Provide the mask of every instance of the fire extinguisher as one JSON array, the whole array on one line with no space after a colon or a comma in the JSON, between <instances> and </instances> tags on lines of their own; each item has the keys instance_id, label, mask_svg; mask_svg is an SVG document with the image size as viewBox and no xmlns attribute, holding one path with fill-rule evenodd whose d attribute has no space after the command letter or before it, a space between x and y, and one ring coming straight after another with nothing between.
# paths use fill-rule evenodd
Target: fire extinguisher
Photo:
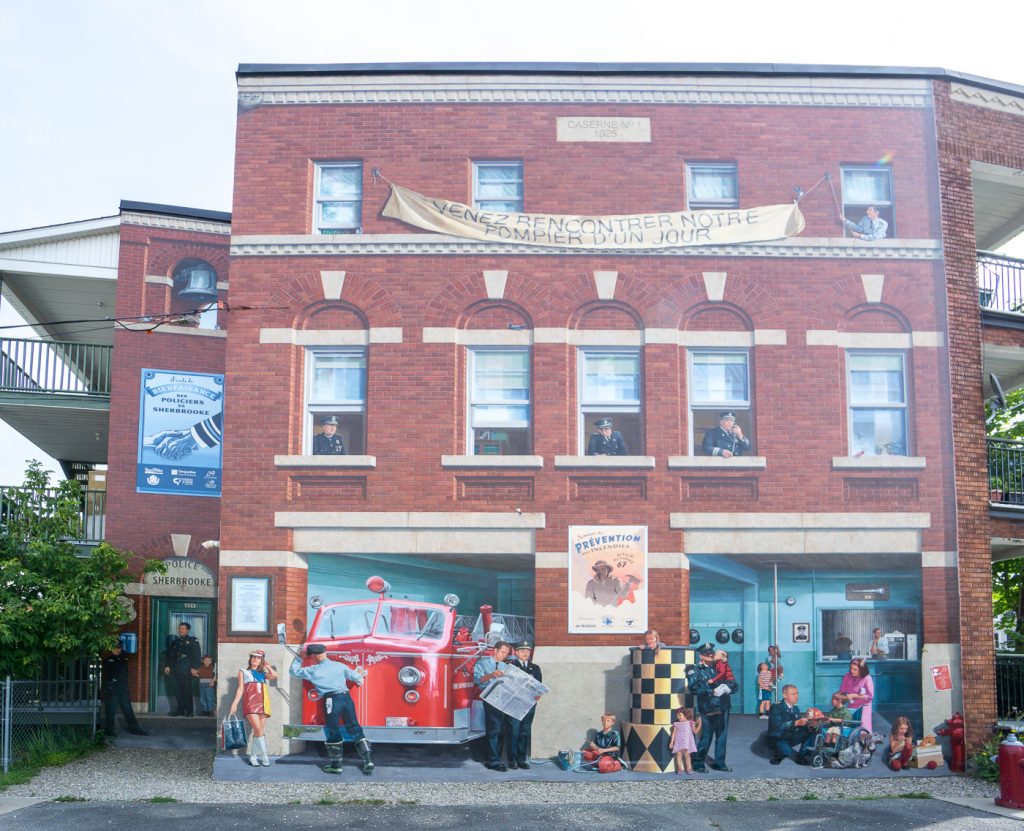
<instances>
[{"instance_id":1,"label":"fire extinguisher","mask_svg":"<svg viewBox=\"0 0 1024 831\"><path fill-rule=\"evenodd\" d=\"M1000 780L1000 796L994 801L998 806L1016 809L1024 808L1024 746L1012 731L999 746L998 761Z\"/></svg>"},{"instance_id":2,"label":"fire extinguisher","mask_svg":"<svg viewBox=\"0 0 1024 831\"><path fill-rule=\"evenodd\" d=\"M935 731L937 735L949 737L951 750L950 771L955 772L964 772L966 768L966 749L964 723L963 716L958 712L951 718L946 720L946 726Z\"/></svg>"}]
</instances>

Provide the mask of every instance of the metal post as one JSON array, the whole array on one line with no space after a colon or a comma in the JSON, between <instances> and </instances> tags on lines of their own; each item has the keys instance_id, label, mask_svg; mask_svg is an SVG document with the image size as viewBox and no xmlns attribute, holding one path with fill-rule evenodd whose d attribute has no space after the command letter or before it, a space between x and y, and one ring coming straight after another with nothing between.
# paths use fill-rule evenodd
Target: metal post
<instances>
[{"instance_id":1,"label":"metal post","mask_svg":"<svg viewBox=\"0 0 1024 831\"><path fill-rule=\"evenodd\" d=\"M7 675L4 686L3 705L2 763L4 774L9 772L11 761L12 735L12 683L11 676Z\"/></svg>"},{"instance_id":2,"label":"metal post","mask_svg":"<svg viewBox=\"0 0 1024 831\"><path fill-rule=\"evenodd\" d=\"M779 683L778 668L779 664L778 655L779 634L778 629L778 563L776 560L773 564L774 587L773 585L773 644L777 647L776 660L775 683L773 693L774 703L779 702Z\"/></svg>"}]
</instances>

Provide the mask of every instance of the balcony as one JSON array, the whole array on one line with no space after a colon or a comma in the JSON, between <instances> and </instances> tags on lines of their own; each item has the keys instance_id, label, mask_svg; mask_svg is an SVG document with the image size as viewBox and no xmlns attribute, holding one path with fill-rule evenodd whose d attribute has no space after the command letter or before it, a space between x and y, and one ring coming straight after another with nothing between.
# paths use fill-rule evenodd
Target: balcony
<instances>
[{"instance_id":1,"label":"balcony","mask_svg":"<svg viewBox=\"0 0 1024 831\"><path fill-rule=\"evenodd\" d=\"M0 418L55 459L93 463L106 463L110 399L112 346L65 341L7 338L0 338Z\"/></svg>"},{"instance_id":2,"label":"balcony","mask_svg":"<svg viewBox=\"0 0 1024 831\"><path fill-rule=\"evenodd\" d=\"M984 251L977 251L977 271L979 299L984 321L991 316L996 323L1003 316L1013 316L1009 319L1021 318L1021 328L1024 328L1024 260Z\"/></svg>"},{"instance_id":3,"label":"balcony","mask_svg":"<svg viewBox=\"0 0 1024 831\"><path fill-rule=\"evenodd\" d=\"M78 517L75 530L67 539L71 542L84 547L91 547L103 541L105 532L105 512L106 492L101 490L92 490L82 489L80 493ZM9 522L16 519L23 506L29 505L31 511L44 513L48 510L52 510L53 498L57 493L57 489L36 490L7 486L0 486L0 525L7 527Z\"/></svg>"},{"instance_id":4,"label":"balcony","mask_svg":"<svg viewBox=\"0 0 1024 831\"><path fill-rule=\"evenodd\" d=\"M1017 727L1024 712L1024 654L998 653L996 659L997 716L1002 726Z\"/></svg>"},{"instance_id":5,"label":"balcony","mask_svg":"<svg viewBox=\"0 0 1024 831\"><path fill-rule=\"evenodd\" d=\"M1024 441L987 438L990 502L994 505L1024 507Z\"/></svg>"}]
</instances>

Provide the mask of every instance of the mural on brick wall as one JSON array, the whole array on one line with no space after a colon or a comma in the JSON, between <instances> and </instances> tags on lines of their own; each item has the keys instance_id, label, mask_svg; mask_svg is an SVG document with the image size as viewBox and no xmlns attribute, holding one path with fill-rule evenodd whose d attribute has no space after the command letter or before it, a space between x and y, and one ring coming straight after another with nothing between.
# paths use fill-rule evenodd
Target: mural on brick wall
<instances>
[{"instance_id":1,"label":"mural on brick wall","mask_svg":"<svg viewBox=\"0 0 1024 831\"><path fill-rule=\"evenodd\" d=\"M221 495L223 393L224 375L215 374L143 369L140 393L140 411L136 485L138 492L217 497Z\"/></svg>"}]
</instances>

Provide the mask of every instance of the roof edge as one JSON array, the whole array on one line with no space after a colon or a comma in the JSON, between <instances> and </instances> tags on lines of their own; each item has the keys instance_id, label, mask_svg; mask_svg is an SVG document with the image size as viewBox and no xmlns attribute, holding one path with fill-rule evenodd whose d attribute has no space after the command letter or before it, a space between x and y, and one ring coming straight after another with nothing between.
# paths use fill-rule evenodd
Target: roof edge
<instances>
[{"instance_id":1,"label":"roof edge","mask_svg":"<svg viewBox=\"0 0 1024 831\"><path fill-rule=\"evenodd\" d=\"M230 223L232 218L232 213L218 211L129 200L121 200L119 208L121 212L130 212L158 214Z\"/></svg>"}]
</instances>

